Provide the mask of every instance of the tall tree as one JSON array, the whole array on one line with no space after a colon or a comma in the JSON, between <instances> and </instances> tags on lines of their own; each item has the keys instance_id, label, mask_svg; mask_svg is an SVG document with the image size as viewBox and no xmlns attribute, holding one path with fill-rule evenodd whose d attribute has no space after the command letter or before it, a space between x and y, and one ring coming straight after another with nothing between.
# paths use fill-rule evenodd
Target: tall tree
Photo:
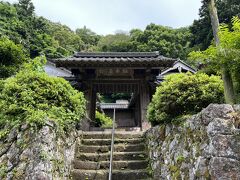
<instances>
[{"instance_id":1,"label":"tall tree","mask_svg":"<svg viewBox=\"0 0 240 180\"><path fill-rule=\"evenodd\" d=\"M160 51L161 54L169 57L185 59L188 53L190 42L191 36L192 36L188 28L173 29L173 28L163 26L154 24L149 24L144 31L139 30L137 29L133 29L130 33L133 51Z\"/></svg>"},{"instance_id":2,"label":"tall tree","mask_svg":"<svg viewBox=\"0 0 240 180\"><path fill-rule=\"evenodd\" d=\"M190 30L193 35L193 37L191 41L192 46L193 46L197 49L204 50L208 48L208 47L211 43L213 38L213 34L212 31L209 31L209 28L211 28L211 19L209 13L208 3L206 0L202 0L202 5L199 11L199 16L200 16L199 20L194 21L192 26L190 26ZM218 14L219 22L231 25L231 20L233 16L239 16L240 14L240 1L238 0L216 0L215 2L218 10Z\"/></svg>"},{"instance_id":3,"label":"tall tree","mask_svg":"<svg viewBox=\"0 0 240 180\"><path fill-rule=\"evenodd\" d=\"M96 47L101 37L102 36L98 35L90 29L89 29L85 26L82 28L80 28L76 29L76 33L80 38L83 42L83 46L84 46L82 50L85 51L91 51L91 50L95 45Z\"/></svg>"},{"instance_id":4,"label":"tall tree","mask_svg":"<svg viewBox=\"0 0 240 180\"><path fill-rule=\"evenodd\" d=\"M98 43L98 49L99 51L112 52L126 52L131 51L131 44L130 40L131 40L129 35L123 32L120 32L113 35L107 35L101 38L99 42Z\"/></svg>"},{"instance_id":5,"label":"tall tree","mask_svg":"<svg viewBox=\"0 0 240 180\"><path fill-rule=\"evenodd\" d=\"M30 17L28 16L33 16L34 14L35 7L34 6L32 2L30 1L32 0L19 0L19 3L17 4L17 8L19 15L23 18Z\"/></svg>"},{"instance_id":6,"label":"tall tree","mask_svg":"<svg viewBox=\"0 0 240 180\"><path fill-rule=\"evenodd\" d=\"M236 97L235 99L233 84L231 74L229 70L226 66L222 65L222 76L224 83L224 91L225 99L226 103L233 104L236 102ZM221 48L220 45L220 39L218 34L219 30L219 21L217 11L215 4L215 0L204 0L208 3L209 13L210 15L213 32L213 34L215 41L216 46ZM225 51L222 49L220 49L220 51Z\"/></svg>"}]
</instances>

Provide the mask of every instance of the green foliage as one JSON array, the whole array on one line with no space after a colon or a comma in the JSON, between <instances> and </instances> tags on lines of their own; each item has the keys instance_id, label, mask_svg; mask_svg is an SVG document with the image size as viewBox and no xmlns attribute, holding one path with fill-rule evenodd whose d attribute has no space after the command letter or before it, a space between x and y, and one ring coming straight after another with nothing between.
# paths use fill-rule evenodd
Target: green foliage
<instances>
[{"instance_id":1,"label":"green foliage","mask_svg":"<svg viewBox=\"0 0 240 180\"><path fill-rule=\"evenodd\" d=\"M0 37L0 78L5 78L10 76L16 73L19 69L21 64L25 62L26 61L26 57L25 56L21 45L17 45L6 37Z\"/></svg>"},{"instance_id":2,"label":"green foliage","mask_svg":"<svg viewBox=\"0 0 240 180\"><path fill-rule=\"evenodd\" d=\"M198 74L194 75L189 73L185 74L181 73L182 74L176 74L168 75L165 80L157 89L148 108L148 112L147 116L149 121L154 125L158 124L162 124L172 122L175 120L180 120L179 116L199 112L202 108L206 107L211 103L219 103L223 102L223 83L218 76L209 76L205 74Z\"/></svg>"},{"instance_id":3,"label":"green foliage","mask_svg":"<svg viewBox=\"0 0 240 180\"><path fill-rule=\"evenodd\" d=\"M22 27L23 25L19 20L17 16L17 11L15 7L9 3L0 1L0 36L5 35L7 36L16 43L19 44L21 41L21 37L20 33L23 34L23 30Z\"/></svg>"},{"instance_id":4,"label":"green foliage","mask_svg":"<svg viewBox=\"0 0 240 180\"><path fill-rule=\"evenodd\" d=\"M30 0L20 0L18 4L11 5L10 3L0 2L0 9L2 10L0 13L0 35L4 35L17 44L21 44L25 49L25 50L31 58L38 56L44 53L44 50L49 47L55 47L56 44L53 38L49 36L47 31L48 27L47 21L43 18L35 16L34 11L34 6Z\"/></svg>"},{"instance_id":5,"label":"green foliage","mask_svg":"<svg viewBox=\"0 0 240 180\"><path fill-rule=\"evenodd\" d=\"M50 34L57 42L60 48L56 49L59 54L63 56L67 56L72 55L74 51L80 51L83 49L84 43L79 35L78 35L74 32L68 27L59 23L53 23L49 21L49 30Z\"/></svg>"},{"instance_id":6,"label":"green foliage","mask_svg":"<svg viewBox=\"0 0 240 180\"><path fill-rule=\"evenodd\" d=\"M106 103L115 103L117 99L118 100L130 100L132 96L132 94L126 93L115 93L111 94L104 94L100 95L100 101Z\"/></svg>"},{"instance_id":7,"label":"green foliage","mask_svg":"<svg viewBox=\"0 0 240 180\"><path fill-rule=\"evenodd\" d=\"M202 6L199 11L200 19L194 21L192 26L190 26L190 30L193 35L193 37L191 41L191 46L195 46L195 49L206 50L211 43L213 38L213 33L209 30L212 29L207 2L208 1L202 1ZM216 4L218 11L219 23L224 23L230 25L231 23L231 18L234 16L239 16L240 14L240 1L238 0L216 0Z\"/></svg>"},{"instance_id":8,"label":"green foliage","mask_svg":"<svg viewBox=\"0 0 240 180\"><path fill-rule=\"evenodd\" d=\"M32 0L19 0L19 3L16 5L18 13L22 18L26 18L28 16L33 16L34 14L35 7L34 6L32 2L30 1Z\"/></svg>"},{"instance_id":9,"label":"green foliage","mask_svg":"<svg viewBox=\"0 0 240 180\"><path fill-rule=\"evenodd\" d=\"M190 40L192 36L188 28L173 29L169 27L159 26L161 25L149 24L144 31L138 30L136 29L131 31L130 33L132 45L132 51L159 51L162 55L175 58L180 58L185 59L188 53L190 46Z\"/></svg>"},{"instance_id":10,"label":"green foliage","mask_svg":"<svg viewBox=\"0 0 240 180\"><path fill-rule=\"evenodd\" d=\"M83 51L91 51L95 50L98 43L101 37L102 36L98 35L89 29L85 26L82 28L80 28L76 29L76 33L81 39L83 43L81 49Z\"/></svg>"},{"instance_id":11,"label":"green foliage","mask_svg":"<svg viewBox=\"0 0 240 180\"><path fill-rule=\"evenodd\" d=\"M42 57L37 57L32 60L30 61L32 62L26 63L24 64L22 68L23 71L33 71L40 72L44 73L45 72L44 68L44 64L45 65L47 61L45 56L40 56Z\"/></svg>"},{"instance_id":12,"label":"green foliage","mask_svg":"<svg viewBox=\"0 0 240 180\"><path fill-rule=\"evenodd\" d=\"M192 36L188 28L173 29L171 28L153 24L149 24L144 31L137 29L130 30L130 34L123 32L118 32L112 35L107 35L101 38L100 39L97 45L97 51L120 52L126 52L133 51L137 52L144 51L142 52L151 51L159 51L162 55L171 57L176 58L180 58L185 59L190 50L190 40Z\"/></svg>"},{"instance_id":13,"label":"green foliage","mask_svg":"<svg viewBox=\"0 0 240 180\"><path fill-rule=\"evenodd\" d=\"M230 30L228 26L224 24L220 25L219 36L221 44L218 47L211 45L207 50L203 51L194 51L189 54L189 59L193 61L197 61L202 63L203 64L207 64L210 62L219 66L224 65L222 64L229 66L230 69L231 65L233 67L237 65L238 64L234 63L239 61L240 49L240 21L238 17L234 17L232 20L232 30Z\"/></svg>"},{"instance_id":14,"label":"green foliage","mask_svg":"<svg viewBox=\"0 0 240 180\"><path fill-rule=\"evenodd\" d=\"M111 52L115 51L119 52L134 51L160 51L161 55L177 58L186 59L188 53L193 50L206 49L210 44L213 38L212 33L209 29L212 29L206 2L204 0L200 12L200 19L195 21L191 27L176 29L159 25L153 24L148 25L144 30L134 29L130 31L130 33L117 32L116 34L103 36L98 35L86 27L79 28L74 32L68 27L59 23L54 23L42 17L37 17L35 13L35 8L31 0L20 0L18 3L12 4L0 1L0 36L5 35L10 39L17 44L21 44L29 54L30 57L33 58L43 54L50 58L57 58L71 55L74 51L107 51ZM230 24L232 16L239 15L240 10L240 5L239 0L216 0L220 22Z\"/></svg>"},{"instance_id":15,"label":"green foliage","mask_svg":"<svg viewBox=\"0 0 240 180\"><path fill-rule=\"evenodd\" d=\"M99 51L108 52L126 52L131 51L131 40L129 35L124 33L117 33L113 35L107 35L101 38L98 44Z\"/></svg>"},{"instance_id":16,"label":"green foliage","mask_svg":"<svg viewBox=\"0 0 240 180\"><path fill-rule=\"evenodd\" d=\"M207 49L204 51L196 51L192 52L189 54L189 58L192 62L197 63L201 62L200 63L204 65L209 69L209 68L214 69L216 73L220 73L221 71L221 67L223 66L227 68L232 74L234 81L235 90L239 97L240 91L240 77L239 73L240 67L240 20L238 17L234 17L233 19L232 17L232 21L231 30L228 25L223 24L220 26L219 35L220 41L220 45L217 47L212 45Z\"/></svg>"},{"instance_id":17,"label":"green foliage","mask_svg":"<svg viewBox=\"0 0 240 180\"><path fill-rule=\"evenodd\" d=\"M132 94L128 93L113 93L115 94L111 94L111 98L115 101L114 102L117 100L130 100L132 96Z\"/></svg>"},{"instance_id":18,"label":"green foliage","mask_svg":"<svg viewBox=\"0 0 240 180\"><path fill-rule=\"evenodd\" d=\"M5 2L0 2L0 38L3 34L6 36L17 44L22 44L28 54L32 58L34 58L41 55L45 55L49 58L57 58L71 55L77 51L90 51L95 48L100 38L101 37L85 27L81 29L77 29L76 32L73 31L68 27L59 23L54 23L42 17L38 17L35 15L33 3L29 0L20 0L19 3L13 4Z\"/></svg>"},{"instance_id":19,"label":"green foliage","mask_svg":"<svg viewBox=\"0 0 240 180\"><path fill-rule=\"evenodd\" d=\"M24 70L21 71L14 77L9 78L3 81L5 82L0 86L1 93L0 94L0 127L1 131L6 129L11 130L11 128L20 126L23 124L27 124L33 127L40 127L45 124L46 120L49 119L55 121L58 126L59 130L65 130L70 127L74 126L85 114L85 100L83 94L73 89L69 83L65 80L61 78L51 77L41 71L41 68L37 64L39 63L33 63L32 65L26 66ZM29 68L36 67L37 70L34 71ZM39 59L35 59L36 62Z\"/></svg>"},{"instance_id":20,"label":"green foliage","mask_svg":"<svg viewBox=\"0 0 240 180\"><path fill-rule=\"evenodd\" d=\"M74 32L68 27L59 23L54 23L42 17L37 17L34 11L34 7L31 0L20 0L19 3L13 5L4 2L0 2L0 35L6 35L13 41L18 44L21 43L28 53L31 58L33 58L41 55L45 55L49 58L55 58L68 56L77 51L106 51L110 52L147 51L160 51L161 55L177 58L185 59L190 49L190 40L192 36L188 28L174 29L171 28L153 24L148 25L144 31L133 29L130 33L118 32L116 34L103 36L98 35L86 27L79 28Z\"/></svg>"},{"instance_id":21,"label":"green foliage","mask_svg":"<svg viewBox=\"0 0 240 180\"><path fill-rule=\"evenodd\" d=\"M104 128L108 128L112 127L112 119L104 114L105 113L101 113L98 111L96 111L96 115L95 120L97 126Z\"/></svg>"}]
</instances>

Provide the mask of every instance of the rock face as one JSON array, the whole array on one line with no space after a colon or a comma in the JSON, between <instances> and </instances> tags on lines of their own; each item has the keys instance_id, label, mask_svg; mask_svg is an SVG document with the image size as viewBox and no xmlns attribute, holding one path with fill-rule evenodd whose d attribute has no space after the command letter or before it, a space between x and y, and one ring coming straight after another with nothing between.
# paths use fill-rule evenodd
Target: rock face
<instances>
[{"instance_id":1,"label":"rock face","mask_svg":"<svg viewBox=\"0 0 240 180\"><path fill-rule=\"evenodd\" d=\"M0 179L29 180L39 180L66 179L70 179L69 176L71 168L71 163L74 157L75 144L77 133L75 130L72 131L67 134L56 132L56 125L50 121L39 130L34 130L26 126L22 126L21 128L11 132L6 141L0 141Z\"/></svg>"},{"instance_id":2,"label":"rock face","mask_svg":"<svg viewBox=\"0 0 240 180\"><path fill-rule=\"evenodd\" d=\"M189 180L197 179L238 180L240 179L240 144L239 113L240 108L238 106L210 104L208 107L198 114L190 118L184 123L181 125L165 125L154 127L146 132L146 137L148 142L148 146L150 158L150 162L153 175L155 180L164 179L191 179Z\"/></svg>"}]
</instances>

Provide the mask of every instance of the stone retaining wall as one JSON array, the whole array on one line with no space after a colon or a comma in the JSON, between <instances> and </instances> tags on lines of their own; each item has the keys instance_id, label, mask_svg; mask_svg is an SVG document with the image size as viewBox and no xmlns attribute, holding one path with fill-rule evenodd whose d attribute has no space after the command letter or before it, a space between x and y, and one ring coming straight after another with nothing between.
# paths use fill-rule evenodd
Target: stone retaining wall
<instances>
[{"instance_id":1,"label":"stone retaining wall","mask_svg":"<svg viewBox=\"0 0 240 180\"><path fill-rule=\"evenodd\" d=\"M235 180L240 180L240 134L239 125L240 123L239 106L223 105L212 104L198 114L190 118L184 123L181 125L165 125L154 127L147 131L146 134L148 144L150 159L150 167L155 180L164 179L191 179L189 180L198 179L213 179L224 180L228 179Z\"/></svg>"},{"instance_id":2,"label":"stone retaining wall","mask_svg":"<svg viewBox=\"0 0 240 180\"><path fill-rule=\"evenodd\" d=\"M56 133L56 125L50 121L38 131L32 129L27 126L23 126L19 129L13 130L6 140L0 142L0 179L29 180L59 180L70 179L70 173L72 161L74 157L75 145L77 137L77 132L74 130L68 132L68 134L60 133Z\"/></svg>"}]
</instances>

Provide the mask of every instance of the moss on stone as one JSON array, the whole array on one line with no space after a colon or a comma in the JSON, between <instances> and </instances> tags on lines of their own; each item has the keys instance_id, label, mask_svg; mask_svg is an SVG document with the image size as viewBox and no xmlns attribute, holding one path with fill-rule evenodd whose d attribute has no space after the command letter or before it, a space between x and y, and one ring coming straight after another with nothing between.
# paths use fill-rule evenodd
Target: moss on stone
<instances>
[{"instance_id":1,"label":"moss on stone","mask_svg":"<svg viewBox=\"0 0 240 180\"><path fill-rule=\"evenodd\" d=\"M153 176L153 170L150 162L149 160L148 165L146 169L149 175L152 176Z\"/></svg>"},{"instance_id":2,"label":"moss on stone","mask_svg":"<svg viewBox=\"0 0 240 180\"><path fill-rule=\"evenodd\" d=\"M181 174L180 170L177 170L177 171L173 173L172 178L175 180L181 180Z\"/></svg>"},{"instance_id":3,"label":"moss on stone","mask_svg":"<svg viewBox=\"0 0 240 180\"><path fill-rule=\"evenodd\" d=\"M39 158L44 161L44 160L48 160L49 158L49 156L47 152L43 151L42 150L39 154Z\"/></svg>"},{"instance_id":4,"label":"moss on stone","mask_svg":"<svg viewBox=\"0 0 240 180\"><path fill-rule=\"evenodd\" d=\"M9 133L9 129L0 129L0 140L5 139Z\"/></svg>"},{"instance_id":5,"label":"moss on stone","mask_svg":"<svg viewBox=\"0 0 240 180\"><path fill-rule=\"evenodd\" d=\"M166 137L165 135L166 129L166 125L161 125L159 128L159 137L161 141L164 141Z\"/></svg>"},{"instance_id":6,"label":"moss on stone","mask_svg":"<svg viewBox=\"0 0 240 180\"><path fill-rule=\"evenodd\" d=\"M62 172L64 168L64 160L62 159L51 159L51 161L53 165L53 171L52 169L53 173L55 172L56 174L56 172L60 174L58 175L62 175L63 172Z\"/></svg>"},{"instance_id":7,"label":"moss on stone","mask_svg":"<svg viewBox=\"0 0 240 180\"><path fill-rule=\"evenodd\" d=\"M174 165L170 165L169 167L169 171L173 173L174 172L178 171L180 169L178 167Z\"/></svg>"},{"instance_id":8,"label":"moss on stone","mask_svg":"<svg viewBox=\"0 0 240 180\"><path fill-rule=\"evenodd\" d=\"M206 180L211 180L211 176L208 170L206 172L205 170L204 177Z\"/></svg>"},{"instance_id":9,"label":"moss on stone","mask_svg":"<svg viewBox=\"0 0 240 180\"><path fill-rule=\"evenodd\" d=\"M176 159L177 163L180 164L185 161L185 157L181 155L179 155Z\"/></svg>"},{"instance_id":10,"label":"moss on stone","mask_svg":"<svg viewBox=\"0 0 240 180\"><path fill-rule=\"evenodd\" d=\"M2 179L6 178L7 172L7 168L8 170L7 165L7 164L3 162L1 162L0 167L0 179Z\"/></svg>"}]
</instances>

